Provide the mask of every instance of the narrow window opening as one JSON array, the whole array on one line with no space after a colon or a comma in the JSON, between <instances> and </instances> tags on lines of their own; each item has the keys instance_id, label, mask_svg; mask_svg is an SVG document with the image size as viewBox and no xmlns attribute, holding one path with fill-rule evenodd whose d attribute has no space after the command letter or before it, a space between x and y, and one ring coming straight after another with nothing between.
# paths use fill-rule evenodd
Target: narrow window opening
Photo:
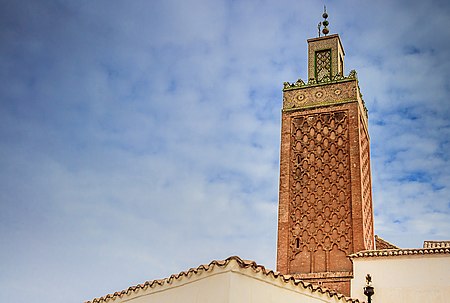
<instances>
[{"instance_id":1,"label":"narrow window opening","mask_svg":"<svg viewBox=\"0 0 450 303\"><path fill-rule=\"evenodd\" d=\"M299 249L300 247L300 243L299 238L296 238L296 248Z\"/></svg>"}]
</instances>

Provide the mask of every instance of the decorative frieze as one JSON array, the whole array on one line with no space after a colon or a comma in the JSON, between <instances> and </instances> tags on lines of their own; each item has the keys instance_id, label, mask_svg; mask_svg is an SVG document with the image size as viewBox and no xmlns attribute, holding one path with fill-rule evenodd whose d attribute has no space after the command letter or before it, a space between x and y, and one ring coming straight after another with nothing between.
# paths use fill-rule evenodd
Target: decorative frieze
<instances>
[{"instance_id":1,"label":"decorative frieze","mask_svg":"<svg viewBox=\"0 0 450 303\"><path fill-rule=\"evenodd\" d=\"M294 90L288 90L283 92L283 110L288 110L298 108L302 108L349 102L358 100L357 96L358 92L357 82L354 80L350 81L335 83L331 83L327 85L306 85L301 88Z\"/></svg>"}]
</instances>

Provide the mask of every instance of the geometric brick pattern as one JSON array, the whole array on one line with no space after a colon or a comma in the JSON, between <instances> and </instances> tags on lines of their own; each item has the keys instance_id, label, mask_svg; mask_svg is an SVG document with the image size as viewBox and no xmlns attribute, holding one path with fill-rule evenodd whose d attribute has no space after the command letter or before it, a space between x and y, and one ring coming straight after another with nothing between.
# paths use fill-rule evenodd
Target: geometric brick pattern
<instances>
[{"instance_id":1,"label":"geometric brick pattern","mask_svg":"<svg viewBox=\"0 0 450 303\"><path fill-rule=\"evenodd\" d=\"M291 140L291 182L289 213L290 213L290 264L289 272L294 273L303 273L351 270L351 264L346 256L350 253L351 237L351 194L349 160L349 149L348 116L347 111L337 111L299 116L292 119Z\"/></svg>"},{"instance_id":2,"label":"geometric brick pattern","mask_svg":"<svg viewBox=\"0 0 450 303\"><path fill-rule=\"evenodd\" d=\"M329 50L325 50L317 51L316 54L316 78L319 82L320 81L327 77L331 79L331 49L327 49Z\"/></svg>"},{"instance_id":3,"label":"geometric brick pattern","mask_svg":"<svg viewBox=\"0 0 450 303\"><path fill-rule=\"evenodd\" d=\"M363 224L366 228L364 230L364 235L365 247L368 249L375 249L374 241L373 216L372 203L371 184L370 163L369 140L367 130L363 127L364 123L361 119L360 125L361 155L361 170L362 192L363 214Z\"/></svg>"}]
</instances>

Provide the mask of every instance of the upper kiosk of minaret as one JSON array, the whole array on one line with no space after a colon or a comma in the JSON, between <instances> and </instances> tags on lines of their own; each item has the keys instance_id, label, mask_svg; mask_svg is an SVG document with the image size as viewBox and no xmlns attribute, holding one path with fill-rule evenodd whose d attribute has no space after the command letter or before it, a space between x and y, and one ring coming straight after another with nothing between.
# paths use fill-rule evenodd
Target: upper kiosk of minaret
<instances>
[{"instance_id":1,"label":"upper kiosk of minaret","mask_svg":"<svg viewBox=\"0 0 450 303\"><path fill-rule=\"evenodd\" d=\"M344 73L344 50L339 34L329 34L327 15L324 11L324 19L319 25L319 37L308 39L308 80L304 81L300 79L293 83L285 82L283 92L280 162L280 176L277 263L277 270L284 274L290 274L309 282L325 286L350 296L350 282L353 275L352 264L348 256L359 251L374 249L374 238L370 159L367 110L361 95L356 73L353 69L346 77ZM320 28L323 24L322 35L320 37Z\"/></svg>"}]
</instances>

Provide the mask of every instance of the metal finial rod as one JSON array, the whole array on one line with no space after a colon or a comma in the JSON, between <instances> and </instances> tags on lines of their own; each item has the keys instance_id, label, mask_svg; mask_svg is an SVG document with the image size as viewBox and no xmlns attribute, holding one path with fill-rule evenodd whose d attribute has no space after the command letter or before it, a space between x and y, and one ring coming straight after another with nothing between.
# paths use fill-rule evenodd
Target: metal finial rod
<instances>
[{"instance_id":1,"label":"metal finial rod","mask_svg":"<svg viewBox=\"0 0 450 303\"><path fill-rule=\"evenodd\" d=\"M328 20L327 22L328 15L326 11L326 7L324 4L324 14L323 12L322 16L324 19L324 21L322 23L324 27L322 30L322 32L325 36L329 33L329 29L327 27L329 24Z\"/></svg>"}]
</instances>

